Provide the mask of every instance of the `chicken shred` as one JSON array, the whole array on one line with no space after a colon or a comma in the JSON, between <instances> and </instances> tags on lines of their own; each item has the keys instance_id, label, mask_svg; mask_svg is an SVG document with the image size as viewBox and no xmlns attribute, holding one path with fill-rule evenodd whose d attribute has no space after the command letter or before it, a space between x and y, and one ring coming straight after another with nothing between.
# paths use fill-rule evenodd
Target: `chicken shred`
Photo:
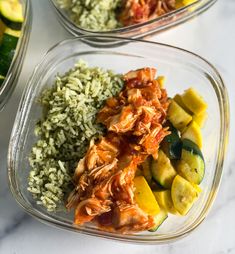
<instances>
[{"instance_id":1,"label":"chicken shred","mask_svg":"<svg viewBox=\"0 0 235 254\"><path fill-rule=\"evenodd\" d=\"M74 176L74 183L75 187L68 199L67 209L75 208L75 217L74 221L78 226L91 221L96 222L99 227L105 230L123 233L129 233L142 231L151 228L154 222L153 216L146 214L138 205L135 201L133 180L138 166L150 155L157 159L158 153L159 145L165 136L169 134L168 130L162 126L166 120L166 113L169 103L165 89L161 89L158 83L154 78L156 74L156 69L152 68L145 68L128 72L124 77L125 84L123 89L118 96L108 99L105 106L100 111L97 117L97 121L103 124L107 129L107 134L99 140L95 142L92 140L89 148L84 158L79 161Z\"/></svg>"},{"instance_id":2,"label":"chicken shred","mask_svg":"<svg viewBox=\"0 0 235 254\"><path fill-rule=\"evenodd\" d=\"M141 23L158 17L176 9L176 1L174 0L127 0L125 2L120 15L119 16L119 21L125 26Z\"/></svg>"}]
</instances>

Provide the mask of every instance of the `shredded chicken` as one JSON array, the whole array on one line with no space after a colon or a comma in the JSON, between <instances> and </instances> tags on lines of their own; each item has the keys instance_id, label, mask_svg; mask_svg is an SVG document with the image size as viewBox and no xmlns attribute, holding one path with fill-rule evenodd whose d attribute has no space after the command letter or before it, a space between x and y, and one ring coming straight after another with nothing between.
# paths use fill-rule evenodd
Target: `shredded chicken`
<instances>
[{"instance_id":1,"label":"shredded chicken","mask_svg":"<svg viewBox=\"0 0 235 254\"><path fill-rule=\"evenodd\" d=\"M119 21L125 26L141 23L151 19L153 19L165 14L175 9L175 0L129 0L125 1L124 6L119 17Z\"/></svg>"},{"instance_id":2,"label":"shredded chicken","mask_svg":"<svg viewBox=\"0 0 235 254\"><path fill-rule=\"evenodd\" d=\"M158 82L154 78L156 74L156 70L152 68L146 68L129 72L124 76L125 84L124 88L117 97L111 98L106 101L106 105L101 109L96 120L107 127L107 134L97 142L91 141L90 147L87 152L84 158L79 161L75 171L74 180L75 188L69 197L67 207L68 209L75 208L75 224L81 225L86 222L95 221L102 229L124 233L136 232L148 229L152 227L154 222L153 217L142 211L135 201L133 180L138 166L150 155L157 159L158 154L159 144L168 133L167 129L163 127L166 117L166 112L169 104L166 91L160 88Z\"/></svg>"}]
</instances>

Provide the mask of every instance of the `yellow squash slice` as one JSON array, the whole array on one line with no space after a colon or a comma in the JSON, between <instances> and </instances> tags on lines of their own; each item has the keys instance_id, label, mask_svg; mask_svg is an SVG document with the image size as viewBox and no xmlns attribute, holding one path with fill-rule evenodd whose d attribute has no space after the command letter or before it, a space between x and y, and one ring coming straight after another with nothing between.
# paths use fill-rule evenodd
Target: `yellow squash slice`
<instances>
[{"instance_id":1,"label":"yellow squash slice","mask_svg":"<svg viewBox=\"0 0 235 254\"><path fill-rule=\"evenodd\" d=\"M192 120L194 121L202 128L204 124L206 119L207 119L207 112L205 110L198 114L193 113L184 103L181 95L177 94L176 94L173 99L179 106L183 108L186 112L192 116Z\"/></svg>"},{"instance_id":2,"label":"yellow squash slice","mask_svg":"<svg viewBox=\"0 0 235 254\"><path fill-rule=\"evenodd\" d=\"M193 117L189 114L173 100L172 100L169 106L167 116L168 114L168 118L173 125L176 129L182 130L191 122L192 118Z\"/></svg>"},{"instance_id":3,"label":"yellow squash slice","mask_svg":"<svg viewBox=\"0 0 235 254\"><path fill-rule=\"evenodd\" d=\"M153 216L159 213L160 212L160 208L147 182L143 176L139 176L134 178L134 184L135 190L134 194L135 200L138 205L142 210L148 214Z\"/></svg>"},{"instance_id":4,"label":"yellow squash slice","mask_svg":"<svg viewBox=\"0 0 235 254\"><path fill-rule=\"evenodd\" d=\"M177 94L176 94L173 99L177 104L185 110L188 114L193 115L193 113L188 109L190 108L187 108L185 104L184 104L182 100L181 95Z\"/></svg>"},{"instance_id":5,"label":"yellow squash slice","mask_svg":"<svg viewBox=\"0 0 235 254\"><path fill-rule=\"evenodd\" d=\"M206 120L208 116L206 111L203 112L198 115L194 115L192 116L193 120L194 121L198 124L201 129L203 127Z\"/></svg>"},{"instance_id":6,"label":"yellow squash slice","mask_svg":"<svg viewBox=\"0 0 235 254\"><path fill-rule=\"evenodd\" d=\"M4 32L6 34L13 35L11 36L18 37L19 38L21 34L21 30L14 30L10 28L7 27Z\"/></svg>"},{"instance_id":7,"label":"yellow squash slice","mask_svg":"<svg viewBox=\"0 0 235 254\"><path fill-rule=\"evenodd\" d=\"M201 114L202 112L206 111L207 107L207 105L205 101L203 99L193 88L189 88L189 89L185 91L181 97L183 102L190 111L197 115Z\"/></svg>"},{"instance_id":8,"label":"yellow squash slice","mask_svg":"<svg viewBox=\"0 0 235 254\"><path fill-rule=\"evenodd\" d=\"M164 89L165 79L165 77L163 76L159 76L158 75L157 80L161 89Z\"/></svg>"},{"instance_id":9,"label":"yellow squash slice","mask_svg":"<svg viewBox=\"0 0 235 254\"><path fill-rule=\"evenodd\" d=\"M22 23L24 21L22 5L19 1L11 0L0 0L0 6L1 14L6 18L14 22L20 22Z\"/></svg>"},{"instance_id":10,"label":"yellow squash slice","mask_svg":"<svg viewBox=\"0 0 235 254\"><path fill-rule=\"evenodd\" d=\"M202 137L201 130L198 124L194 121L192 121L187 128L183 131L182 135L182 139L188 139L192 141L197 144L199 148L202 148Z\"/></svg>"},{"instance_id":11,"label":"yellow squash slice","mask_svg":"<svg viewBox=\"0 0 235 254\"><path fill-rule=\"evenodd\" d=\"M182 215L186 215L193 205L194 203L197 199L200 191L200 187L193 184L192 184L182 177L178 175L174 178L172 185L171 192L172 199L174 206L178 212Z\"/></svg>"},{"instance_id":12,"label":"yellow squash slice","mask_svg":"<svg viewBox=\"0 0 235 254\"><path fill-rule=\"evenodd\" d=\"M177 9L180 8L184 7L193 3L197 1L195 0L176 0L175 3Z\"/></svg>"},{"instance_id":13,"label":"yellow squash slice","mask_svg":"<svg viewBox=\"0 0 235 254\"><path fill-rule=\"evenodd\" d=\"M169 190L162 190L160 191L155 191L153 192L156 199L161 208L165 209L168 212L174 214L178 214L178 213L173 204L173 203L171 195L171 191Z\"/></svg>"}]
</instances>

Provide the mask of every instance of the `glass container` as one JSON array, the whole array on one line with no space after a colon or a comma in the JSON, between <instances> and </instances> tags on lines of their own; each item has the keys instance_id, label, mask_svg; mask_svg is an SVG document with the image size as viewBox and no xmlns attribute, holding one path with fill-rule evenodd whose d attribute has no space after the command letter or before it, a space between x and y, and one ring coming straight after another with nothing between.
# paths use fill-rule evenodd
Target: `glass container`
<instances>
[{"instance_id":1,"label":"glass container","mask_svg":"<svg viewBox=\"0 0 235 254\"><path fill-rule=\"evenodd\" d=\"M10 140L8 159L8 171L10 188L15 199L27 212L41 221L51 225L80 233L106 238L130 242L150 244L158 244L173 241L190 233L205 219L212 205L218 191L221 178L228 136L229 124L229 105L227 91L220 74L209 62L197 55L185 50L171 46L153 42L115 37L89 38L85 36L64 41L51 48L33 72L23 93L16 117ZM38 205L27 190L28 178L30 169L28 158L31 148L37 139L34 133L35 124L41 116L42 112L38 99L43 90L53 85L57 73L63 74L71 68L79 59L83 59L91 66L97 66L107 69L111 69L117 73L125 73L130 70L148 66L157 68L157 74L166 76L166 88L170 97L190 87L195 88L205 99L208 105L208 119L202 131L203 139L203 151L206 167L205 176L201 184L202 192L198 200L186 216L170 216L156 232L145 232L125 235L114 233L105 232L89 224L78 227L73 224L73 215L66 212L50 213L43 207ZM125 43L115 48L102 47L85 43L84 41L96 39L111 40Z\"/></svg>"},{"instance_id":2,"label":"glass container","mask_svg":"<svg viewBox=\"0 0 235 254\"><path fill-rule=\"evenodd\" d=\"M157 32L160 32L164 30L182 23L196 16L205 11L214 4L217 0L198 0L193 3L181 8L177 9L166 14L142 23L137 24L123 27L108 31L100 32L102 31L93 31L85 29L79 27L73 22L69 16L68 12L60 8L56 0L50 0L55 9L59 20L62 25L72 34L76 36L81 35L96 35L123 36L129 38L142 38ZM90 37L86 39L90 39L96 40L98 39L94 37Z\"/></svg>"}]
</instances>

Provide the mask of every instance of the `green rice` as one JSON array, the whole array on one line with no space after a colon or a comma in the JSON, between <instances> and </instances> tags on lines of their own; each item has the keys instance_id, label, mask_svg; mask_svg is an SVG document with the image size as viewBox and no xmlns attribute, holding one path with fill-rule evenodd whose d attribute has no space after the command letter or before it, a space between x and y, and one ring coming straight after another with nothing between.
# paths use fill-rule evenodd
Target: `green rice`
<instances>
[{"instance_id":1,"label":"green rice","mask_svg":"<svg viewBox=\"0 0 235 254\"><path fill-rule=\"evenodd\" d=\"M105 31L112 30L116 28L120 27L120 23L118 21L116 17L116 11L120 6L122 0L56 0L60 8L65 10L68 14L71 19L76 25L80 27L88 30L99 31Z\"/></svg>"},{"instance_id":2,"label":"green rice","mask_svg":"<svg viewBox=\"0 0 235 254\"><path fill-rule=\"evenodd\" d=\"M35 133L38 137L38 141L32 148L29 160L31 168L29 175L28 189L37 201L37 203L46 207L49 212L58 209L58 205L64 201L65 196L71 189L71 179L78 160L83 157L88 147L90 140L103 134L104 130L103 126L96 123L96 114L103 105L105 100L110 97L115 96L121 89L123 85L122 76L114 74L112 71L108 71L98 68L89 68L85 62L79 61L74 68L61 77L57 75L55 83L51 88L44 91L40 99L43 111L43 118L36 124Z\"/></svg>"}]
</instances>

